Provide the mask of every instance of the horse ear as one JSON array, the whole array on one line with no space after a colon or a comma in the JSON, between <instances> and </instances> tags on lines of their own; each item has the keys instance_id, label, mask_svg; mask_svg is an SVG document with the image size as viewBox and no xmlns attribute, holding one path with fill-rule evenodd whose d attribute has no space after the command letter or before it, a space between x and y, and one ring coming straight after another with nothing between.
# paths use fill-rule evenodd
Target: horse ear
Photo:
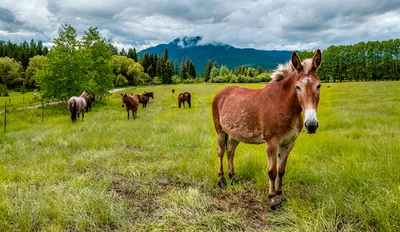
<instances>
[{"instance_id":1,"label":"horse ear","mask_svg":"<svg viewBox=\"0 0 400 232\"><path fill-rule=\"evenodd\" d=\"M120 93L121 96L124 96L122 95L124 94Z\"/></svg>"},{"instance_id":2,"label":"horse ear","mask_svg":"<svg viewBox=\"0 0 400 232\"><path fill-rule=\"evenodd\" d=\"M294 68L298 71L300 71L302 68L301 62L301 58L297 55L296 51L294 51L293 50L292 55L291 61Z\"/></svg>"},{"instance_id":3,"label":"horse ear","mask_svg":"<svg viewBox=\"0 0 400 232\"><path fill-rule=\"evenodd\" d=\"M317 50L314 55L312 60L312 64L314 69L318 69L322 61L322 54L320 50L321 49L317 49Z\"/></svg>"}]
</instances>

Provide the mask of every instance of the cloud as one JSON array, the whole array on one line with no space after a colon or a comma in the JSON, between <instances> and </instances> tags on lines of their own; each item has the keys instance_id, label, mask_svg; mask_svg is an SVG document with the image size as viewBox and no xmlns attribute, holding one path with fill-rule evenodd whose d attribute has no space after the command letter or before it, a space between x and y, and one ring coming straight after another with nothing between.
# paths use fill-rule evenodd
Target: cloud
<instances>
[{"instance_id":1,"label":"cloud","mask_svg":"<svg viewBox=\"0 0 400 232\"><path fill-rule=\"evenodd\" d=\"M177 37L203 35L202 43L216 41L238 47L250 47L258 49L279 50L296 50L320 48L324 49L331 45L352 44L362 41L373 40L384 40L398 38L400 19L400 5L397 0L365 0L361 3L357 1L333 0L318 1L314 0L279 1L263 0L242 1L238 0L227 1L219 0L172 0L168 1L160 0L112 0L100 0L96 1L86 0L18 0L3 0L0 10L0 40L10 40L17 43L31 39L40 40L50 45L53 39L58 36L58 28L64 23L69 23L82 35L90 26L98 27L103 36L112 41L119 49L135 47L139 50L162 43L168 43Z\"/></svg>"}]
</instances>

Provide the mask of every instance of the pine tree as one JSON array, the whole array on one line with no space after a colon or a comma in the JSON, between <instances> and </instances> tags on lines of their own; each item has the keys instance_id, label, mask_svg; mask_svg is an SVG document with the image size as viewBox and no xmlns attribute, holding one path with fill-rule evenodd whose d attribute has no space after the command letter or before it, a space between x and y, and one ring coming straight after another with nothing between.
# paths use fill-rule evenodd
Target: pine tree
<instances>
[{"instance_id":1,"label":"pine tree","mask_svg":"<svg viewBox=\"0 0 400 232\"><path fill-rule=\"evenodd\" d=\"M118 54L121 56L127 56L127 54L124 48L122 48L121 52Z\"/></svg>"},{"instance_id":2,"label":"pine tree","mask_svg":"<svg viewBox=\"0 0 400 232\"><path fill-rule=\"evenodd\" d=\"M136 62L138 62L138 58L137 53L135 47L133 49L133 55L132 59Z\"/></svg>"},{"instance_id":3,"label":"pine tree","mask_svg":"<svg viewBox=\"0 0 400 232\"><path fill-rule=\"evenodd\" d=\"M211 70L213 66L211 60L207 60L209 61L207 62L205 67L203 76L206 83L210 78L210 76Z\"/></svg>"}]
</instances>

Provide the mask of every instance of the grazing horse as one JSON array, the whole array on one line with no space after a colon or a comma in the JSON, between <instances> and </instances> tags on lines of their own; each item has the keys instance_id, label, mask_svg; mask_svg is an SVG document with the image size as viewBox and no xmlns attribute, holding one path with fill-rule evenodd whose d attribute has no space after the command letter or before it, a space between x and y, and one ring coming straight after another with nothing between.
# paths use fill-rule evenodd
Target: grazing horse
<instances>
[{"instance_id":1,"label":"grazing horse","mask_svg":"<svg viewBox=\"0 0 400 232\"><path fill-rule=\"evenodd\" d=\"M180 93L178 97L178 105L180 109L181 107L181 103L183 103L184 108L185 106L185 102L186 100L189 106L190 109L191 107L191 94L188 92L183 92L185 93Z\"/></svg>"},{"instance_id":2,"label":"grazing horse","mask_svg":"<svg viewBox=\"0 0 400 232\"><path fill-rule=\"evenodd\" d=\"M68 101L68 108L70 113L70 117L73 123L74 122L79 121L80 113L81 111L82 113L82 122L84 118L84 113L86 109L87 105L86 100L85 100L88 96L88 95L85 90L81 95L80 97L74 97L76 96L71 97Z\"/></svg>"},{"instance_id":3,"label":"grazing horse","mask_svg":"<svg viewBox=\"0 0 400 232\"><path fill-rule=\"evenodd\" d=\"M133 111L132 112L132 115L135 120L137 112L139 105L139 100L137 96L136 95L126 94L128 93L122 94L121 92L122 100L122 107L126 106L127 113L128 115L128 120L129 118L129 110Z\"/></svg>"},{"instance_id":4,"label":"grazing horse","mask_svg":"<svg viewBox=\"0 0 400 232\"><path fill-rule=\"evenodd\" d=\"M143 108L147 108L146 107L149 101L149 97L147 97L147 96L143 94L144 95L140 95L136 94L138 95L134 95L138 97L139 101L139 103L142 103Z\"/></svg>"},{"instance_id":5,"label":"grazing horse","mask_svg":"<svg viewBox=\"0 0 400 232\"><path fill-rule=\"evenodd\" d=\"M228 159L229 178L234 181L234 161L235 150L240 142L255 144L266 143L266 148L268 159L269 193L270 207L279 210L285 198L282 194L282 181L288 156L294 145L296 139L301 131L304 123L307 133L311 134L315 133L318 127L317 112L318 103L320 98L320 80L316 73L321 63L322 55L318 48L312 59L307 59L302 62L297 53L293 51L291 61L284 65L280 65L271 76L273 80L267 85L260 89L253 89L237 86L226 87L215 95L212 105L212 109L214 125L217 133L219 168L219 180L218 185L222 188L226 187L223 168L223 157L226 148ZM304 110L304 122L301 114Z\"/></svg>"}]
</instances>

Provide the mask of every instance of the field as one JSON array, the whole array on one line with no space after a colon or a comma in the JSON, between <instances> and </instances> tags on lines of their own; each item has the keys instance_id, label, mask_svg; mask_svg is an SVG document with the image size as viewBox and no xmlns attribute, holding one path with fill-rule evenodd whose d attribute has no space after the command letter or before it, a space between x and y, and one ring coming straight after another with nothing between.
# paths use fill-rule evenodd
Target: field
<instances>
[{"instance_id":1,"label":"field","mask_svg":"<svg viewBox=\"0 0 400 232\"><path fill-rule=\"evenodd\" d=\"M324 83L321 88L321 98L318 114L320 126L316 134L310 135L302 131L289 157L283 184L283 190L287 200L280 213L269 210L267 199L268 184L265 145L249 145L241 143L237 150L235 160L236 174L240 182L221 191L218 186L216 137L211 118L211 101L216 92L228 85L224 84L200 84L133 88L133 92L154 91L155 98L145 110L141 106L136 120L127 120L127 115L116 92L104 103L96 103L83 122L71 123L65 105L57 106L45 110L46 118L42 124L38 110L11 111L7 116L11 118L7 133L0 132L0 231L112 231L259 231L400 231L400 82L370 82L366 83ZM192 92L192 108L177 109L177 93L187 91ZM263 84L250 84L253 89ZM170 93L172 88L176 90L175 94Z\"/></svg>"}]
</instances>

